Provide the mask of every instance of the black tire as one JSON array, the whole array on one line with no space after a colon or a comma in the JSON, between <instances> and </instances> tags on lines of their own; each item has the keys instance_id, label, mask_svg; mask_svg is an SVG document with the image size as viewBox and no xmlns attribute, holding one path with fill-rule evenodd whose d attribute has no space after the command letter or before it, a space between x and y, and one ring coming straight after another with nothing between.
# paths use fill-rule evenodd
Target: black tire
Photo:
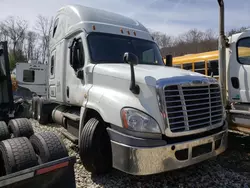
<instances>
[{"instance_id":1,"label":"black tire","mask_svg":"<svg viewBox=\"0 0 250 188\"><path fill-rule=\"evenodd\" d=\"M9 127L10 132L12 133L14 137L25 137L30 138L34 133L34 132L31 122L26 118L17 118L19 119L14 119L10 120L8 125Z\"/></svg>"},{"instance_id":2,"label":"black tire","mask_svg":"<svg viewBox=\"0 0 250 188\"><path fill-rule=\"evenodd\" d=\"M0 142L0 171L1 175L6 175L38 165L37 158L34 150L29 140L25 137L21 137L17 138L14 138L6 140Z\"/></svg>"},{"instance_id":3,"label":"black tire","mask_svg":"<svg viewBox=\"0 0 250 188\"><path fill-rule=\"evenodd\" d=\"M4 121L0 121L0 141L2 141L10 138L10 134L7 126L5 122Z\"/></svg>"},{"instance_id":4,"label":"black tire","mask_svg":"<svg viewBox=\"0 0 250 188\"><path fill-rule=\"evenodd\" d=\"M37 105L39 98L40 97L36 96L32 98L32 115L33 119L35 119L36 121L37 117Z\"/></svg>"},{"instance_id":5,"label":"black tire","mask_svg":"<svg viewBox=\"0 0 250 188\"><path fill-rule=\"evenodd\" d=\"M44 125L48 124L49 120L49 115L47 111L45 110L45 106L47 103L47 102L44 98L40 98L37 103L37 120L39 123L40 124Z\"/></svg>"},{"instance_id":6,"label":"black tire","mask_svg":"<svg viewBox=\"0 0 250 188\"><path fill-rule=\"evenodd\" d=\"M80 142L80 147L79 152L81 160L86 170L94 174L101 174L108 173L112 168L112 155L111 144L110 139L105 127L101 121L95 118L91 118L86 124L83 129L81 133Z\"/></svg>"},{"instance_id":7,"label":"black tire","mask_svg":"<svg viewBox=\"0 0 250 188\"><path fill-rule=\"evenodd\" d=\"M59 159L61 158L68 157L68 152L63 142L62 141L55 133L51 132L42 132L40 133L35 133L30 139L30 141L36 153L39 157L38 161L40 165L41 164Z\"/></svg>"}]
</instances>

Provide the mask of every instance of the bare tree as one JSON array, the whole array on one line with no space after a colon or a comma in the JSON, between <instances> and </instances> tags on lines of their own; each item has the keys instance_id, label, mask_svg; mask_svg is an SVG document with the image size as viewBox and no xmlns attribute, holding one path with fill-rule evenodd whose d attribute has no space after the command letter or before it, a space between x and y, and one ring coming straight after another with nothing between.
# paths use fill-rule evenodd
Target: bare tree
<instances>
[{"instance_id":1,"label":"bare tree","mask_svg":"<svg viewBox=\"0 0 250 188\"><path fill-rule=\"evenodd\" d=\"M197 43L201 41L202 41L203 37L204 37L204 33L201 31L196 30L198 29L192 29L182 35L183 40L188 43Z\"/></svg>"},{"instance_id":2,"label":"bare tree","mask_svg":"<svg viewBox=\"0 0 250 188\"><path fill-rule=\"evenodd\" d=\"M33 56L34 54L33 59L38 60L41 56L41 45L39 46L36 48L35 48L34 53Z\"/></svg>"},{"instance_id":3,"label":"bare tree","mask_svg":"<svg viewBox=\"0 0 250 188\"><path fill-rule=\"evenodd\" d=\"M163 34L159 32L155 32L151 33L153 37L154 37L156 42L160 47L162 56L169 55L167 54L171 54L174 56L179 56L187 54L199 53L204 52L210 51L219 49L218 48L218 33L215 32L211 29L206 30L204 31L200 31L196 29L191 29L189 31L177 36L171 38L170 43L169 42L163 43L165 42L168 37L167 35L164 36ZM248 28L249 27L242 27L238 28L232 29L227 32L229 36L233 34L241 32ZM167 38L163 38L166 36Z\"/></svg>"},{"instance_id":4,"label":"bare tree","mask_svg":"<svg viewBox=\"0 0 250 188\"><path fill-rule=\"evenodd\" d=\"M42 63L44 63L49 54L49 46L50 34L52 27L53 22L53 18L50 18L50 19L41 15L38 15L36 24L35 29L39 32L41 40L41 46L42 50L41 51L42 59Z\"/></svg>"},{"instance_id":5,"label":"bare tree","mask_svg":"<svg viewBox=\"0 0 250 188\"><path fill-rule=\"evenodd\" d=\"M169 47L172 45L173 38L172 37L160 32L152 32L151 34L153 37L155 41L158 45L160 48Z\"/></svg>"},{"instance_id":6,"label":"bare tree","mask_svg":"<svg viewBox=\"0 0 250 188\"><path fill-rule=\"evenodd\" d=\"M248 26L249 27L243 27L231 29L229 32L226 33L230 36L234 34L239 33L244 31L248 28L250 27Z\"/></svg>"},{"instance_id":7,"label":"bare tree","mask_svg":"<svg viewBox=\"0 0 250 188\"><path fill-rule=\"evenodd\" d=\"M39 46L36 46L36 43L38 39L38 36L40 36L36 33L32 31L29 31L27 34L26 38L27 42L27 58L30 59L36 59L35 56L36 58L35 54L36 48L37 47Z\"/></svg>"},{"instance_id":8,"label":"bare tree","mask_svg":"<svg viewBox=\"0 0 250 188\"><path fill-rule=\"evenodd\" d=\"M1 32L5 35L3 36L8 37L13 46L13 53L15 58L17 58L17 51L21 51L23 46L23 42L25 38L25 33L27 29L28 25L28 22L25 20L23 20L18 17L15 17L11 16L9 17L1 23Z\"/></svg>"},{"instance_id":9,"label":"bare tree","mask_svg":"<svg viewBox=\"0 0 250 188\"><path fill-rule=\"evenodd\" d=\"M0 25L0 41L9 41L8 34L4 28L3 24L1 22Z\"/></svg>"}]
</instances>

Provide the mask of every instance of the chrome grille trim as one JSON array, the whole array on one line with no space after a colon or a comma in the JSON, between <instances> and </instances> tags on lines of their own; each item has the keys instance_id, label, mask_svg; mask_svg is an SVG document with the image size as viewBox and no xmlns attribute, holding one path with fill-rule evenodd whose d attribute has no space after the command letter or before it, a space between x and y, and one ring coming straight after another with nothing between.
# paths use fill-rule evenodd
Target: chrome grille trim
<instances>
[{"instance_id":1,"label":"chrome grille trim","mask_svg":"<svg viewBox=\"0 0 250 188\"><path fill-rule=\"evenodd\" d=\"M157 81L156 88L160 110L164 117L169 116L164 119L166 125L165 134L170 137L177 136L181 136L194 134L210 130L214 128L222 126L224 122L224 111L222 102L221 89L216 79L207 77L199 76L187 76L183 77L176 77L172 79L163 79Z\"/></svg>"}]
</instances>

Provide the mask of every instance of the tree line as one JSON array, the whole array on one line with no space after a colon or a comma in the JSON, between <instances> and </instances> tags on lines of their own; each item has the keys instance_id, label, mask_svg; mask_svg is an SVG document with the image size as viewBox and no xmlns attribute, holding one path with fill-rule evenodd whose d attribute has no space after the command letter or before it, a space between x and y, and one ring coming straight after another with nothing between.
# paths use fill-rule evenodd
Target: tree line
<instances>
[{"instance_id":1,"label":"tree line","mask_svg":"<svg viewBox=\"0 0 250 188\"><path fill-rule=\"evenodd\" d=\"M0 22L0 41L8 41L10 66L11 70L15 67L16 62L26 62L29 60L33 60L40 61L40 63L45 63L49 54L49 38L52 27L53 22L53 18L46 17L38 14L35 25L31 30L29 27L29 22L18 17L9 16L4 20ZM197 29L190 29L190 30L177 36L172 36L165 34L161 32L151 32L154 39L159 46L161 50L162 56L167 56L165 55L171 54L174 56L178 56L187 54L204 52L218 49L218 34L211 29L205 31L201 31ZM239 28L232 29L226 33L229 36L235 33L241 32L248 27L241 27Z\"/></svg>"},{"instance_id":2,"label":"tree line","mask_svg":"<svg viewBox=\"0 0 250 188\"><path fill-rule=\"evenodd\" d=\"M190 29L190 30L177 36L172 36L159 32L152 32L152 36L153 36L155 41L158 45L160 47L162 56L164 57L169 54L173 55L174 56L179 56L187 54L199 53L204 52L210 51L219 49L218 48L218 34L211 29L209 29L205 31L200 31L196 29ZM227 36L231 36L233 34L241 32L247 29L249 27L240 27L238 28L232 29L227 32L226 33Z\"/></svg>"},{"instance_id":3,"label":"tree line","mask_svg":"<svg viewBox=\"0 0 250 188\"><path fill-rule=\"evenodd\" d=\"M31 30L29 27L29 21L25 20L18 17L9 16L4 20L0 22L0 41L7 41L8 45L10 66L11 70L15 67L16 62L26 62L29 60L35 60L41 63L45 62L48 56L49 52L49 38L50 32L52 28L53 18L49 18L42 15L38 15L36 20L35 25Z\"/></svg>"}]
</instances>

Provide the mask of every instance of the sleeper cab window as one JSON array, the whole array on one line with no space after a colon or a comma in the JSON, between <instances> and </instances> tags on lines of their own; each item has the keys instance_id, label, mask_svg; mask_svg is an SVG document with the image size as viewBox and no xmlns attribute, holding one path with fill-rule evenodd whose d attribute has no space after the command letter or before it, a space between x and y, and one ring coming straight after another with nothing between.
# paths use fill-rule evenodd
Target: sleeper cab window
<instances>
[{"instance_id":1,"label":"sleeper cab window","mask_svg":"<svg viewBox=\"0 0 250 188\"><path fill-rule=\"evenodd\" d=\"M250 65L250 37L248 37L240 39L237 43L237 58L239 63L243 64Z\"/></svg>"},{"instance_id":2,"label":"sleeper cab window","mask_svg":"<svg viewBox=\"0 0 250 188\"><path fill-rule=\"evenodd\" d=\"M54 54L51 58L50 72L50 75L53 76L54 74L54 62L55 64L54 59Z\"/></svg>"},{"instance_id":3,"label":"sleeper cab window","mask_svg":"<svg viewBox=\"0 0 250 188\"><path fill-rule=\"evenodd\" d=\"M54 38L58 25L59 19L55 19L57 20L55 21L53 30L52 37Z\"/></svg>"}]
</instances>

